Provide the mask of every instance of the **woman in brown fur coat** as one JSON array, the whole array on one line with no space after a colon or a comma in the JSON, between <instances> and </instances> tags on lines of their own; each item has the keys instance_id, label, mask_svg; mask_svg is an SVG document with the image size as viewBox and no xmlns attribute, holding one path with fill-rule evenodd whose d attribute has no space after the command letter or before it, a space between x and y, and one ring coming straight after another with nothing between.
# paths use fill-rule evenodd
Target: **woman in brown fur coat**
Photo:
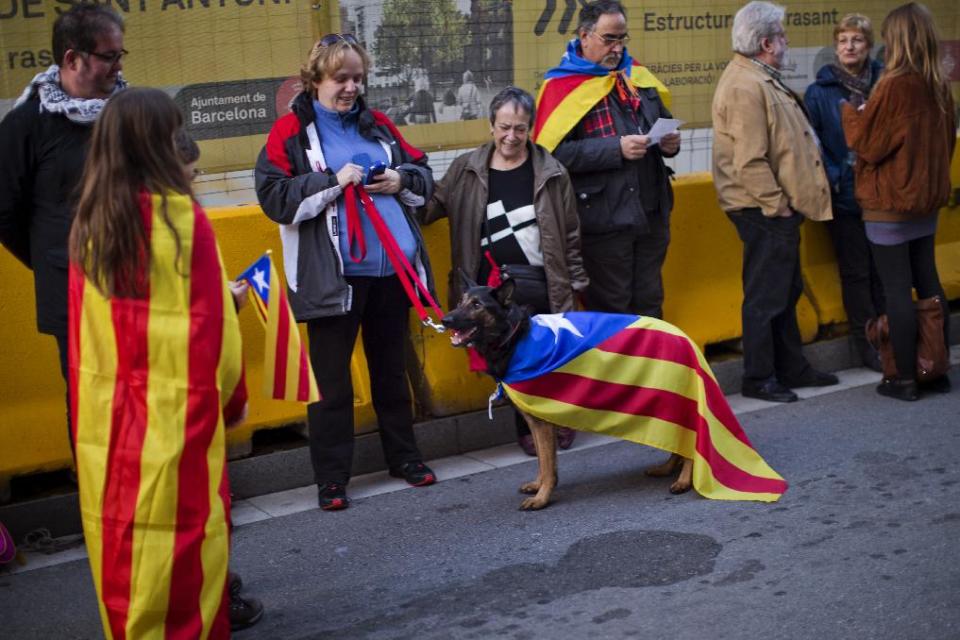
<instances>
[{"instance_id":1,"label":"woman in brown fur coat","mask_svg":"<svg viewBox=\"0 0 960 640\"><path fill-rule=\"evenodd\" d=\"M895 378L885 378L877 389L880 394L903 400L916 400L919 396L915 375L917 328L912 292L915 287L919 300L939 296L944 310L944 334L949 337L949 312L934 260L934 240L939 209L947 203L950 191L950 163L957 136L954 106L945 72L940 63L939 44L931 13L924 5L912 2L894 9L885 19L881 29L886 48L886 71L865 105L857 110L847 103L842 110L843 126L848 145L857 153L856 196L862 208L867 234L885 294L891 339L899 375ZM927 383L931 390L946 392L951 388L946 375Z\"/></svg>"}]
</instances>

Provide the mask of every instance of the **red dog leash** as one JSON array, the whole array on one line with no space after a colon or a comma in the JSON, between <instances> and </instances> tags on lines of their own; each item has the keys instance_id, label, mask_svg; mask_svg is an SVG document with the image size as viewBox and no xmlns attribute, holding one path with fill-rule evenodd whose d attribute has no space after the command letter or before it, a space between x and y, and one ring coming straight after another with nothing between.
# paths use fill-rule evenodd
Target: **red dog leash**
<instances>
[{"instance_id":1,"label":"red dog leash","mask_svg":"<svg viewBox=\"0 0 960 640\"><path fill-rule=\"evenodd\" d=\"M359 213L358 197L371 222L378 237L383 246L399 280L416 311L423 325L431 327L440 333L446 330L439 321L444 316L442 311L399 246L376 207L371 197L362 186L351 183L344 188L350 258L355 262L361 262L367 253ZM418 291L428 303L436 315L436 322L429 317ZM360 258L354 256L354 246L355 242L360 252Z\"/></svg>"}]
</instances>

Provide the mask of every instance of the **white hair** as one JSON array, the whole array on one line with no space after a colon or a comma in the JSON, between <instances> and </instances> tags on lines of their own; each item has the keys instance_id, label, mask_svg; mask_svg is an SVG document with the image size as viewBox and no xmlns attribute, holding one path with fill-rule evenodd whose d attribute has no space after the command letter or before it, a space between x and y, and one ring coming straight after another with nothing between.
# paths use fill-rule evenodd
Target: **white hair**
<instances>
[{"instance_id":1,"label":"white hair","mask_svg":"<svg viewBox=\"0 0 960 640\"><path fill-rule=\"evenodd\" d=\"M785 14L785 10L783 6L759 0L755 0L743 6L736 14L734 18L732 32L732 47L734 51L748 57L753 57L761 52L761 41L765 38L771 38L782 30L782 24Z\"/></svg>"}]
</instances>

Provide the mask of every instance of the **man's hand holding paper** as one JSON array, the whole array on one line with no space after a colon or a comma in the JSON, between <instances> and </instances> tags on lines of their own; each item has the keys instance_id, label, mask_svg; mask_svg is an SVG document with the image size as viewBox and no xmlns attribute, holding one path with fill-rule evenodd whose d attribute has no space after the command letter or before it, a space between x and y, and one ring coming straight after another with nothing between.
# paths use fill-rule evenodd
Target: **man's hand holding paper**
<instances>
[{"instance_id":1,"label":"man's hand holding paper","mask_svg":"<svg viewBox=\"0 0 960 640\"><path fill-rule=\"evenodd\" d=\"M670 154L674 153L679 149L680 141L680 136L678 130L684 121L676 119L659 118L653 125L647 135L650 140L649 144L652 145L660 144L661 150L665 153Z\"/></svg>"}]
</instances>

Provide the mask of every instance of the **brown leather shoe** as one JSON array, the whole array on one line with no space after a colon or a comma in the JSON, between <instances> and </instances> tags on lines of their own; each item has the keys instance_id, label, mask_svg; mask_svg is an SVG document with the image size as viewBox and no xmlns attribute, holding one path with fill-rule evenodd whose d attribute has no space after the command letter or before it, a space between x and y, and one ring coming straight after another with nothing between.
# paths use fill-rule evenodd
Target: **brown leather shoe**
<instances>
[{"instance_id":1,"label":"brown leather shoe","mask_svg":"<svg viewBox=\"0 0 960 640\"><path fill-rule=\"evenodd\" d=\"M559 448L565 450L569 449L572 445L576 436L576 432L574 429L563 427L557 429L557 440Z\"/></svg>"}]
</instances>

